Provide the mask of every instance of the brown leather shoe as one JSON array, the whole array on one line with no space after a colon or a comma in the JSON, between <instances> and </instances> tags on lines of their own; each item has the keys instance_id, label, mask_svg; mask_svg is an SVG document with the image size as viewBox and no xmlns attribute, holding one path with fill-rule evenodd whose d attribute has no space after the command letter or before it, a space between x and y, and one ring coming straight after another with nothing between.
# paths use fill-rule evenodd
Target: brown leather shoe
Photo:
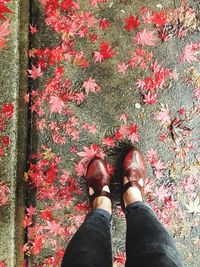
<instances>
[{"instance_id":1,"label":"brown leather shoe","mask_svg":"<svg viewBox=\"0 0 200 267\"><path fill-rule=\"evenodd\" d=\"M137 187L141 192L142 196L144 196L144 190L146 175L147 175L145 162L142 153L139 149L133 148L132 148L125 157L123 164L124 172L124 176L126 176L128 178L129 182L123 185L123 194L131 187Z\"/></svg>"},{"instance_id":2,"label":"brown leather shoe","mask_svg":"<svg viewBox=\"0 0 200 267\"><path fill-rule=\"evenodd\" d=\"M97 197L100 196L105 196L109 198L110 199L111 197L109 192L103 190L103 188L106 184L109 188L110 186L110 176L109 174L105 163L101 158L95 157L89 163L87 168L86 181L88 191L92 201ZM89 191L89 188L92 188L94 192L95 193L91 195Z\"/></svg>"}]
</instances>

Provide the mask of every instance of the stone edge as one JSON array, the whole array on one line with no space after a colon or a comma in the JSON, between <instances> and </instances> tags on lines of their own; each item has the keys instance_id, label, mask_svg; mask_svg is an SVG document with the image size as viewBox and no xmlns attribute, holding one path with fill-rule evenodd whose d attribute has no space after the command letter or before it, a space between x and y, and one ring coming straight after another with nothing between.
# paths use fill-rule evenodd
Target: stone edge
<instances>
[{"instance_id":1,"label":"stone edge","mask_svg":"<svg viewBox=\"0 0 200 267\"><path fill-rule=\"evenodd\" d=\"M17 122L18 126L17 149L17 166L16 175L17 179L16 184L16 193L15 216L15 249L14 253L15 261L13 266L21 267L24 266L24 256L22 251L22 247L24 243L25 239L25 232L23 226L23 220L25 209L25 205L26 197L25 190L24 171L26 171L28 155L28 132L29 134L28 127L29 123L28 116L28 112L27 105L24 104L23 96L28 92L28 77L27 73L28 63L29 37L29 0L18 0L19 8L19 27L18 31L19 37L19 62L20 66L19 71L19 77L18 100L18 120Z\"/></svg>"}]
</instances>

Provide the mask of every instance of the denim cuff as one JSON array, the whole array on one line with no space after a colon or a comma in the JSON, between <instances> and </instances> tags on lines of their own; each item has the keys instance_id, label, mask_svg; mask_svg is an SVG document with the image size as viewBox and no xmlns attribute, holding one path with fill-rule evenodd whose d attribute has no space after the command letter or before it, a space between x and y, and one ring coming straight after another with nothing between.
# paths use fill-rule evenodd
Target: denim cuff
<instances>
[{"instance_id":1,"label":"denim cuff","mask_svg":"<svg viewBox=\"0 0 200 267\"><path fill-rule=\"evenodd\" d=\"M107 211L103 209L97 208L95 209L89 214L93 215L97 214L102 216L106 218L106 220L110 223L112 219L112 215Z\"/></svg>"},{"instance_id":2,"label":"denim cuff","mask_svg":"<svg viewBox=\"0 0 200 267\"><path fill-rule=\"evenodd\" d=\"M134 208L140 208L140 207L147 210L152 212L152 208L146 203L142 201L137 201L133 203L128 205L126 208L127 213L129 212Z\"/></svg>"}]
</instances>

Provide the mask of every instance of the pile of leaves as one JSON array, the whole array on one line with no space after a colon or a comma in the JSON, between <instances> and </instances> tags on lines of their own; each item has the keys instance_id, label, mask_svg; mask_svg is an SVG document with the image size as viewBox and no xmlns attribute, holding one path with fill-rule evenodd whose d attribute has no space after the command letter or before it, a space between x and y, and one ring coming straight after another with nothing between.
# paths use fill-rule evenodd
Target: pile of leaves
<instances>
[{"instance_id":1,"label":"pile of leaves","mask_svg":"<svg viewBox=\"0 0 200 267\"><path fill-rule=\"evenodd\" d=\"M63 246L61 246L62 242L65 243L67 239L69 241L76 227L79 227L83 221L89 209L86 202L80 204L76 199L77 197L82 195L83 193L81 188L74 177L72 177L69 171L60 168L61 157L54 154L51 150L44 146L43 145L42 152L32 155L32 161L29 172L25 174L33 188L37 188L37 200L46 203L42 210L39 210L31 205L26 209L27 213L24 219L24 228L28 230L28 237L29 241L24 245L23 250L28 255L37 255L45 248L51 247L56 252L54 256L47 257L43 263L49 266L56 266L60 264L60 261L64 252ZM40 222L35 224L35 215L39 216ZM59 215L59 214L60 210L66 214L64 218ZM71 214L71 209L74 209L74 214Z\"/></svg>"}]
</instances>

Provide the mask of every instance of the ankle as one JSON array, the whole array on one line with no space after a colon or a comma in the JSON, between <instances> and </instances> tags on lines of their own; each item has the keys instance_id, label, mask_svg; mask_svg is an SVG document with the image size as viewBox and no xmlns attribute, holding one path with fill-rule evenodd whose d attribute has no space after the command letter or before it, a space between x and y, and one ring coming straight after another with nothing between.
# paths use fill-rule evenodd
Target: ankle
<instances>
[{"instance_id":1,"label":"ankle","mask_svg":"<svg viewBox=\"0 0 200 267\"><path fill-rule=\"evenodd\" d=\"M103 209L107 211L111 214L112 214L112 206L111 201L108 197L102 196L98 196L100 197L96 197L94 200L93 205L93 209L94 209L98 208Z\"/></svg>"},{"instance_id":2,"label":"ankle","mask_svg":"<svg viewBox=\"0 0 200 267\"><path fill-rule=\"evenodd\" d=\"M140 190L136 187L131 187L124 193L123 198L125 206L125 207L128 206L128 205L138 201L143 201L143 200Z\"/></svg>"},{"instance_id":3,"label":"ankle","mask_svg":"<svg viewBox=\"0 0 200 267\"><path fill-rule=\"evenodd\" d=\"M125 206L125 207L128 206L128 205L138 201L143 201L143 200L141 192L138 187L133 186L129 188L128 188L126 192L124 193L123 198ZM128 183L129 181L127 177L125 175L124 180L124 184Z\"/></svg>"}]
</instances>

